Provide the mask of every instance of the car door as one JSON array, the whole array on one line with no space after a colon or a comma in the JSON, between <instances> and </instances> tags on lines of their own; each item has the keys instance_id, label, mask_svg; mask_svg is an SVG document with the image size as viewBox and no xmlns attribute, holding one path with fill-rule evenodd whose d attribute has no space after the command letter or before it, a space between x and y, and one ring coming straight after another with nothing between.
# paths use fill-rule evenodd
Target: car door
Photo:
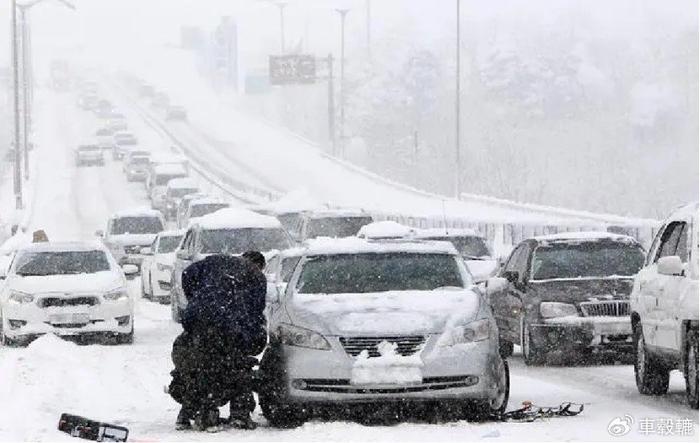
<instances>
[{"instance_id":1,"label":"car door","mask_svg":"<svg viewBox=\"0 0 700 443\"><path fill-rule=\"evenodd\" d=\"M519 291L511 281L507 281L503 289L494 293L490 294L491 305L497 322L501 337L505 340L514 343L519 343L520 315L520 311L521 301L518 294ZM528 247L526 243L521 243L512 252L507 261L501 270L499 276L508 280L509 273L518 272L521 268L521 263L525 260L524 255L527 254Z\"/></svg>"},{"instance_id":2,"label":"car door","mask_svg":"<svg viewBox=\"0 0 700 443\"><path fill-rule=\"evenodd\" d=\"M678 317L680 309L680 298L684 281L688 278L687 274L689 258L690 230L691 225L685 221L679 221L674 232L678 232L677 241L671 251L672 244L664 252L680 258L686 270L682 275L659 275L658 314L657 346L668 349L679 349L681 344L678 332L680 321ZM673 235L669 241L675 240Z\"/></svg>"},{"instance_id":3,"label":"car door","mask_svg":"<svg viewBox=\"0 0 700 443\"><path fill-rule=\"evenodd\" d=\"M664 286L668 278L658 273L658 260L663 257L675 255L677 246L683 227L683 223L676 221L672 221L665 226L660 238L659 243L646 272L640 282L640 293L641 301L645 308L646 313L646 317L642 319L642 323L645 342L651 346L661 346L659 334L660 332L660 323L663 318L663 314L660 306L661 299L665 290Z\"/></svg>"},{"instance_id":4,"label":"car door","mask_svg":"<svg viewBox=\"0 0 700 443\"><path fill-rule=\"evenodd\" d=\"M172 283L171 287L179 301L183 301L184 297L182 290L182 281L181 279L183 270L188 266L190 262L186 257L190 257L190 250L194 235L194 229L189 229L186 234L176 253L176 258L173 266L173 270L171 278Z\"/></svg>"}]
</instances>

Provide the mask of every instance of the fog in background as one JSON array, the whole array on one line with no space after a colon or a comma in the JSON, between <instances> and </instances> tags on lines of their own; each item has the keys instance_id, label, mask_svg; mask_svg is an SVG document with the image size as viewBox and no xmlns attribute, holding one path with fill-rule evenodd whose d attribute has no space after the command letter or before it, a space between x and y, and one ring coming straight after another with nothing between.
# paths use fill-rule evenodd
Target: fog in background
<instances>
[{"instance_id":1,"label":"fog in background","mask_svg":"<svg viewBox=\"0 0 700 443\"><path fill-rule=\"evenodd\" d=\"M461 31L462 179L464 192L578 209L661 218L675 206L698 198L698 6L694 0L652 1L630 0L502 0L495 2L462 0ZM349 7L346 31L346 158L378 174L426 190L454 196L455 150L455 2L451 0L371 0L370 5L370 37L368 46L366 0L289 0L285 10L285 40L287 51L340 57L340 20L334 8ZM311 85L267 88L262 92L237 95L235 86L221 82L200 55L180 48L181 26L196 26L208 40L223 16L230 16L238 26L239 76L265 72L268 55L280 53L279 9L271 2L236 0L73 0L79 10L72 12L53 0L48 0L31 11L37 77L44 78L51 59L77 57L111 69L121 69L148 77L149 72L168 70L171 79L181 80L182 88L211 88L221 94L235 94L235 105L284 125L328 148L326 81ZM3 2L0 63L5 68L9 58L8 2ZM199 77L183 76L186 62L193 66ZM8 118L3 118L0 133L6 141Z\"/></svg>"}]
</instances>

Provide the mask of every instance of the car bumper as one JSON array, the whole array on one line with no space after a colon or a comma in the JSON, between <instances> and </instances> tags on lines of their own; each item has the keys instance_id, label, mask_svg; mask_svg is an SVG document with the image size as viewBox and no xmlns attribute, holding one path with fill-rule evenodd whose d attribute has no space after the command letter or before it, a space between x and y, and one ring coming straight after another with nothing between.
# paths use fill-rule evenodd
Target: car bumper
<instances>
[{"instance_id":1,"label":"car bumper","mask_svg":"<svg viewBox=\"0 0 700 443\"><path fill-rule=\"evenodd\" d=\"M3 308L3 333L9 338L15 340L51 333L61 336L71 336L91 334L127 334L131 332L133 327L133 306L130 300L122 300L120 301L104 301L95 306L81 306L40 308L35 304L19 304L9 301ZM78 323L56 323L54 320L56 316L65 316L74 315L87 319L87 323L82 320Z\"/></svg>"},{"instance_id":2,"label":"car bumper","mask_svg":"<svg viewBox=\"0 0 700 443\"><path fill-rule=\"evenodd\" d=\"M532 340L539 346L551 349L573 348L624 349L631 350L632 344L632 331L629 317L602 317L570 317L546 319L540 324L531 325Z\"/></svg>"},{"instance_id":3,"label":"car bumper","mask_svg":"<svg viewBox=\"0 0 700 443\"><path fill-rule=\"evenodd\" d=\"M423 365L420 369L423 381L410 383L358 384L353 382L353 365L356 359L346 353L336 338L332 344L332 350L326 351L287 346L283 346L286 363L288 398L291 402L308 404L313 403L337 402L350 403L452 400L487 400L496 396L497 388L497 379L496 372L498 355L494 343L486 341L441 348L431 347L429 343L437 341L437 336L432 336L421 353Z\"/></svg>"}]
</instances>

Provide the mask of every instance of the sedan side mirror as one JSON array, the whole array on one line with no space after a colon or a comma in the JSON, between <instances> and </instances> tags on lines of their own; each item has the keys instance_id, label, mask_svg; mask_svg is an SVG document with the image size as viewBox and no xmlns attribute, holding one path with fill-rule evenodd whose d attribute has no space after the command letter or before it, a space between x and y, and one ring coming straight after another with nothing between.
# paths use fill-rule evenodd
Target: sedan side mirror
<instances>
[{"instance_id":1,"label":"sedan side mirror","mask_svg":"<svg viewBox=\"0 0 700 443\"><path fill-rule=\"evenodd\" d=\"M189 261L191 258L187 250L186 250L180 249L182 250L178 250L176 254L176 257L181 260L185 260Z\"/></svg>"},{"instance_id":2,"label":"sedan side mirror","mask_svg":"<svg viewBox=\"0 0 700 443\"><path fill-rule=\"evenodd\" d=\"M96 230L95 233L96 236L99 237L104 237L104 231L100 230Z\"/></svg>"},{"instance_id":3,"label":"sedan side mirror","mask_svg":"<svg viewBox=\"0 0 700 443\"><path fill-rule=\"evenodd\" d=\"M126 276L133 276L139 272L138 268L136 265L130 264L126 264L122 266L122 268Z\"/></svg>"},{"instance_id":4,"label":"sedan side mirror","mask_svg":"<svg viewBox=\"0 0 700 443\"><path fill-rule=\"evenodd\" d=\"M658 273L662 275L673 276L682 276L684 273L684 269L682 261L679 256L666 256L659 259L657 263L657 269Z\"/></svg>"},{"instance_id":5,"label":"sedan side mirror","mask_svg":"<svg viewBox=\"0 0 700 443\"><path fill-rule=\"evenodd\" d=\"M268 282L267 286L266 297L266 302L269 304L274 304L279 303L280 298L277 286L273 283Z\"/></svg>"},{"instance_id":6,"label":"sedan side mirror","mask_svg":"<svg viewBox=\"0 0 700 443\"><path fill-rule=\"evenodd\" d=\"M149 247L144 247L140 249L140 254L148 256L153 255L152 249Z\"/></svg>"},{"instance_id":7,"label":"sedan side mirror","mask_svg":"<svg viewBox=\"0 0 700 443\"><path fill-rule=\"evenodd\" d=\"M487 280L486 285L486 291L488 295L492 295L492 294L506 290L508 282L507 278L499 277L492 277Z\"/></svg>"}]
</instances>

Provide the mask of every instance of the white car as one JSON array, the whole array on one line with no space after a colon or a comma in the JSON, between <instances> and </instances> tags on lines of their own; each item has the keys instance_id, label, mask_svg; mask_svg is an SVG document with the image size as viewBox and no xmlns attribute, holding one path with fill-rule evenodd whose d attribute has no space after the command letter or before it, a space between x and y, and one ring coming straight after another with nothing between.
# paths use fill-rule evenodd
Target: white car
<instances>
[{"instance_id":1,"label":"white car","mask_svg":"<svg viewBox=\"0 0 700 443\"><path fill-rule=\"evenodd\" d=\"M61 336L89 336L114 338L119 343L132 343L134 333L133 300L127 291L125 273L137 272L135 266L125 265L122 271L108 251L99 242L53 243L48 242L29 245L17 251L8 270L0 270L0 276L6 281L0 290L0 340L5 345L26 343L43 334L52 333Z\"/></svg>"},{"instance_id":2,"label":"white car","mask_svg":"<svg viewBox=\"0 0 700 443\"><path fill-rule=\"evenodd\" d=\"M187 195L199 193L199 188L196 182L191 177L186 177L182 178L174 178L167 182L163 201L164 205L163 207L156 207L164 213L167 219L175 219L178 207L182 198Z\"/></svg>"},{"instance_id":3,"label":"white car","mask_svg":"<svg viewBox=\"0 0 700 443\"><path fill-rule=\"evenodd\" d=\"M75 152L75 160L76 166L89 165L93 165L93 164L102 166L105 164L103 152L99 146L95 144L96 145L82 145L78 146Z\"/></svg>"},{"instance_id":4,"label":"white car","mask_svg":"<svg viewBox=\"0 0 700 443\"><path fill-rule=\"evenodd\" d=\"M187 205L187 207L183 214L177 214L181 216L177 218L178 225L182 228L186 228L191 224L196 223L200 218L204 216L222 209L230 207L230 204L219 199L208 197L192 199ZM179 205L182 206L182 200Z\"/></svg>"},{"instance_id":5,"label":"white car","mask_svg":"<svg viewBox=\"0 0 700 443\"><path fill-rule=\"evenodd\" d=\"M149 169L148 175L146 181L146 186L151 202L151 206L155 209L160 209L164 210L166 206L166 200L165 196L167 188L167 184L173 179L182 178L187 177L187 170L182 164L158 164Z\"/></svg>"},{"instance_id":6,"label":"white car","mask_svg":"<svg viewBox=\"0 0 700 443\"><path fill-rule=\"evenodd\" d=\"M157 234L164 230L165 224L164 218L160 212L149 208L136 208L115 213L108 219L106 231L97 230L96 235L101 238L119 264L133 264L140 268L143 259L141 249L152 244Z\"/></svg>"},{"instance_id":7,"label":"white car","mask_svg":"<svg viewBox=\"0 0 700 443\"><path fill-rule=\"evenodd\" d=\"M259 365L265 382L259 393L260 406L267 420L274 426L285 427L299 425L328 404L378 404L377 409L408 403L424 403L448 406L466 417L497 414L504 410L508 401L509 377L507 364L498 351L498 330L488 302L479 291L475 290L465 264L452 245L445 242L389 241L369 241L357 238L312 240L296 267L283 294L269 300L269 320L270 342Z\"/></svg>"},{"instance_id":8,"label":"white car","mask_svg":"<svg viewBox=\"0 0 700 443\"><path fill-rule=\"evenodd\" d=\"M164 231L158 234L150 247L141 249L141 253L144 257L141 268L141 278L142 296L147 299L153 300L165 304L170 303L170 297L171 277L173 265L175 258L175 251L180 243L184 234L184 230L175 230L171 231Z\"/></svg>"},{"instance_id":9,"label":"white car","mask_svg":"<svg viewBox=\"0 0 700 443\"><path fill-rule=\"evenodd\" d=\"M663 395L668 391L670 370L679 369L685 376L687 401L692 408L698 408L698 261L699 246L698 235L698 203L693 203L674 212L663 224L651 246L644 266L635 279L630 299L631 317L636 354L634 366L637 386L640 393L646 395Z\"/></svg>"}]
</instances>

